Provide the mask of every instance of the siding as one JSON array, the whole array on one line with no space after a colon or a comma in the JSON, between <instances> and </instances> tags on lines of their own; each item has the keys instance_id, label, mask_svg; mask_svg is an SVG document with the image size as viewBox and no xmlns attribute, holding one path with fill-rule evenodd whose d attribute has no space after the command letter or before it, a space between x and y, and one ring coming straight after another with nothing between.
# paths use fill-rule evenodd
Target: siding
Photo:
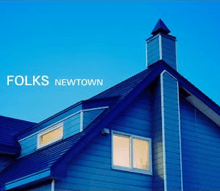
<instances>
[{"instance_id":1,"label":"siding","mask_svg":"<svg viewBox=\"0 0 220 191\"><path fill-rule=\"evenodd\" d=\"M33 135L30 137L26 139L21 141L20 143L21 147L21 152L20 156L24 156L29 154L35 151L36 151L37 147L37 134L36 134L34 135Z\"/></svg>"},{"instance_id":2,"label":"siding","mask_svg":"<svg viewBox=\"0 0 220 191\"><path fill-rule=\"evenodd\" d=\"M83 114L83 129L84 129L96 118L106 109L97 109L99 110L84 111Z\"/></svg>"},{"instance_id":3,"label":"siding","mask_svg":"<svg viewBox=\"0 0 220 191\"><path fill-rule=\"evenodd\" d=\"M156 190L164 190L164 177L163 158L163 145L162 134L162 127L161 108L161 100L160 81L158 80L152 85L155 87L153 91L154 98L153 99L153 125L154 129L153 134L153 141L152 139L153 147L153 176L153 189Z\"/></svg>"},{"instance_id":4,"label":"siding","mask_svg":"<svg viewBox=\"0 0 220 191\"><path fill-rule=\"evenodd\" d=\"M220 168L219 161L220 153L219 155L220 145L220 131L219 127L215 124L203 114L187 101L183 98L181 98L181 122L182 144L183 170L183 178L184 190L220 190L220 173L219 175Z\"/></svg>"},{"instance_id":5,"label":"siding","mask_svg":"<svg viewBox=\"0 0 220 191\"><path fill-rule=\"evenodd\" d=\"M63 139L65 139L71 136L80 132L80 113L78 113L63 121ZM21 155L22 157L27 155L36 151L37 147L37 139L38 135L36 134L35 134L21 141L20 140L21 150ZM98 110L94 110L83 112L83 126L84 128L88 125L99 115L104 111L104 109L100 109Z\"/></svg>"},{"instance_id":6,"label":"siding","mask_svg":"<svg viewBox=\"0 0 220 191\"><path fill-rule=\"evenodd\" d=\"M6 167L7 167L9 163L13 161L14 160L10 157L5 155L0 155L0 172Z\"/></svg>"},{"instance_id":7,"label":"siding","mask_svg":"<svg viewBox=\"0 0 220 191\"><path fill-rule=\"evenodd\" d=\"M179 117L178 93L177 95L178 89L178 82L171 76L166 72L162 74L161 79L163 83L162 85L161 83L162 91L161 90L162 94L163 103L162 105L164 113L163 114L163 122L162 120L164 131L163 138L165 146L165 160L166 178L167 190L181 190L182 188L181 180L182 176L181 165L180 140L180 136Z\"/></svg>"},{"instance_id":8,"label":"siding","mask_svg":"<svg viewBox=\"0 0 220 191\"><path fill-rule=\"evenodd\" d=\"M162 43L161 41L162 47L162 59L168 64L175 69L176 69L176 44L175 40L168 38L164 36L160 37L162 38Z\"/></svg>"},{"instance_id":9,"label":"siding","mask_svg":"<svg viewBox=\"0 0 220 191\"><path fill-rule=\"evenodd\" d=\"M63 137L64 139L69 137L80 132L80 115L79 113L69 118L64 121L63 133Z\"/></svg>"},{"instance_id":10,"label":"siding","mask_svg":"<svg viewBox=\"0 0 220 191\"><path fill-rule=\"evenodd\" d=\"M160 60L159 45L159 36L158 36L154 38L148 42L147 43L147 59L148 65L150 65Z\"/></svg>"},{"instance_id":11,"label":"siding","mask_svg":"<svg viewBox=\"0 0 220 191\"><path fill-rule=\"evenodd\" d=\"M67 119L63 122L63 137L64 139L69 137L79 132L80 130L80 115L79 113ZM38 134L35 134L21 141L20 140L21 150L21 155L22 157L32 153L36 151L37 147L37 140Z\"/></svg>"},{"instance_id":12,"label":"siding","mask_svg":"<svg viewBox=\"0 0 220 191\"><path fill-rule=\"evenodd\" d=\"M118 170L113 170L111 166L111 135L105 136L100 134L85 148L74 159L69 165L67 173L67 178L55 181L56 190L152 190L152 175L148 175ZM152 128L151 97L151 93L147 91L139 97L119 116L109 125L109 129L151 138L152 136Z\"/></svg>"}]
</instances>

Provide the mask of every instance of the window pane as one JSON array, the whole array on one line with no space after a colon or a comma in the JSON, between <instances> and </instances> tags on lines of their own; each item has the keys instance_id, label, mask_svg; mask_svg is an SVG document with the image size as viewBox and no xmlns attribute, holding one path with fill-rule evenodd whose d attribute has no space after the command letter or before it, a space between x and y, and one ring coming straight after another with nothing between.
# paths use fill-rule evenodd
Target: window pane
<instances>
[{"instance_id":1,"label":"window pane","mask_svg":"<svg viewBox=\"0 0 220 191\"><path fill-rule=\"evenodd\" d=\"M149 142L144 140L139 139L135 139L134 137L133 142L133 164L134 168L142 169L144 170L148 170L149 168Z\"/></svg>"},{"instance_id":2,"label":"window pane","mask_svg":"<svg viewBox=\"0 0 220 191\"><path fill-rule=\"evenodd\" d=\"M113 135L113 157L114 165L126 167L130 167L131 166L130 157L130 138L125 136Z\"/></svg>"},{"instance_id":3,"label":"window pane","mask_svg":"<svg viewBox=\"0 0 220 191\"><path fill-rule=\"evenodd\" d=\"M62 127L55 129L45 134L40 136L40 145L42 146L50 142L51 142L56 139L62 138L63 134L63 132Z\"/></svg>"}]
</instances>

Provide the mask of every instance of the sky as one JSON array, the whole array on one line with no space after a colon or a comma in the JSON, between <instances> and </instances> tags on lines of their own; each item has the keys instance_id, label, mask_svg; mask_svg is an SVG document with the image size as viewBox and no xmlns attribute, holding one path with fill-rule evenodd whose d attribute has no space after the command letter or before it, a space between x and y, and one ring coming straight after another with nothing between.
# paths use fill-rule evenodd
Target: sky
<instances>
[{"instance_id":1,"label":"sky","mask_svg":"<svg viewBox=\"0 0 220 191\"><path fill-rule=\"evenodd\" d=\"M145 40L151 36L151 32L160 17L172 32L170 34L177 37L177 48L178 72L219 105L220 105L220 89L218 84L220 80L220 65L219 61L220 49L220 27L219 23L220 13L220 1L214 1L90 1L0 1L0 99L0 115L36 122L39 122L69 106L81 100L87 99L145 69L146 69L145 52ZM18 75L27 76L30 83L32 76L45 75L49 76L51 83L47 86L17 86L12 83L7 87L7 79L9 75L17 76ZM54 79L103 79L103 86L56 86L52 83Z\"/></svg>"}]
</instances>

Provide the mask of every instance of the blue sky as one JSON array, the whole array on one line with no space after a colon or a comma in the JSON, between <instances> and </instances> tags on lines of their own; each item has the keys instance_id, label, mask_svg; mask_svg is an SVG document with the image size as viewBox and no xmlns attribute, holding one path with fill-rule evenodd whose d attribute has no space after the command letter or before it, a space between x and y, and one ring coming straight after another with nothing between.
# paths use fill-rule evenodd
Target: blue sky
<instances>
[{"instance_id":1,"label":"blue sky","mask_svg":"<svg viewBox=\"0 0 220 191\"><path fill-rule=\"evenodd\" d=\"M219 73L220 69L219 57L220 53L220 27L219 23L220 13L220 2L216 1L153 1L84 1L80 2L74 1L12 1L6 2L0 1L0 23L1 27L0 34L0 90L1 94L0 105L0 115L8 116L38 122L73 104L78 101L89 98L98 93L127 78L145 69L145 39L149 37L152 30L158 19L162 19L171 31L171 35L177 36L178 71L192 83L218 104L220 104L220 91L219 87L220 77ZM51 79L60 78L99 78L104 80L104 86L98 87L58 87L51 85L44 87L28 87L6 86L6 75L48 75Z\"/></svg>"}]
</instances>

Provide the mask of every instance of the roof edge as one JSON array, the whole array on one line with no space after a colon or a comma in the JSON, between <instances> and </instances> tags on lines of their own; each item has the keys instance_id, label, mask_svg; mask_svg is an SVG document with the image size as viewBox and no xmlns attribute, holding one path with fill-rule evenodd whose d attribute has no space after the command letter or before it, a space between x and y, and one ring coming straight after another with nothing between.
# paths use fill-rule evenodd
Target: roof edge
<instances>
[{"instance_id":1,"label":"roof edge","mask_svg":"<svg viewBox=\"0 0 220 191\"><path fill-rule=\"evenodd\" d=\"M34 183L36 183L40 181L48 179L50 177L51 173L50 169L45 169L45 170L29 175L25 177L23 177L19 179L17 179L13 181L5 183L5 190L8 190L16 188L21 188L25 186L25 187Z\"/></svg>"},{"instance_id":2,"label":"roof edge","mask_svg":"<svg viewBox=\"0 0 220 191\"><path fill-rule=\"evenodd\" d=\"M16 156L20 154L20 147L14 146L5 145L1 144L0 147L0 154L7 155Z\"/></svg>"},{"instance_id":3,"label":"roof edge","mask_svg":"<svg viewBox=\"0 0 220 191\"><path fill-rule=\"evenodd\" d=\"M91 142L96 135L104 128L130 103L146 88L158 77L163 70L163 67L159 66L160 67L156 69L142 80L136 87L132 89L130 93L127 94L124 98L120 99L118 103L114 106L104 113L101 115L105 115L102 120L95 124L95 127L86 132L84 136L71 148L59 159L52 165L51 169L52 173L56 175L57 174L66 169L69 162L90 142ZM93 125L94 122L89 125Z\"/></svg>"}]
</instances>

